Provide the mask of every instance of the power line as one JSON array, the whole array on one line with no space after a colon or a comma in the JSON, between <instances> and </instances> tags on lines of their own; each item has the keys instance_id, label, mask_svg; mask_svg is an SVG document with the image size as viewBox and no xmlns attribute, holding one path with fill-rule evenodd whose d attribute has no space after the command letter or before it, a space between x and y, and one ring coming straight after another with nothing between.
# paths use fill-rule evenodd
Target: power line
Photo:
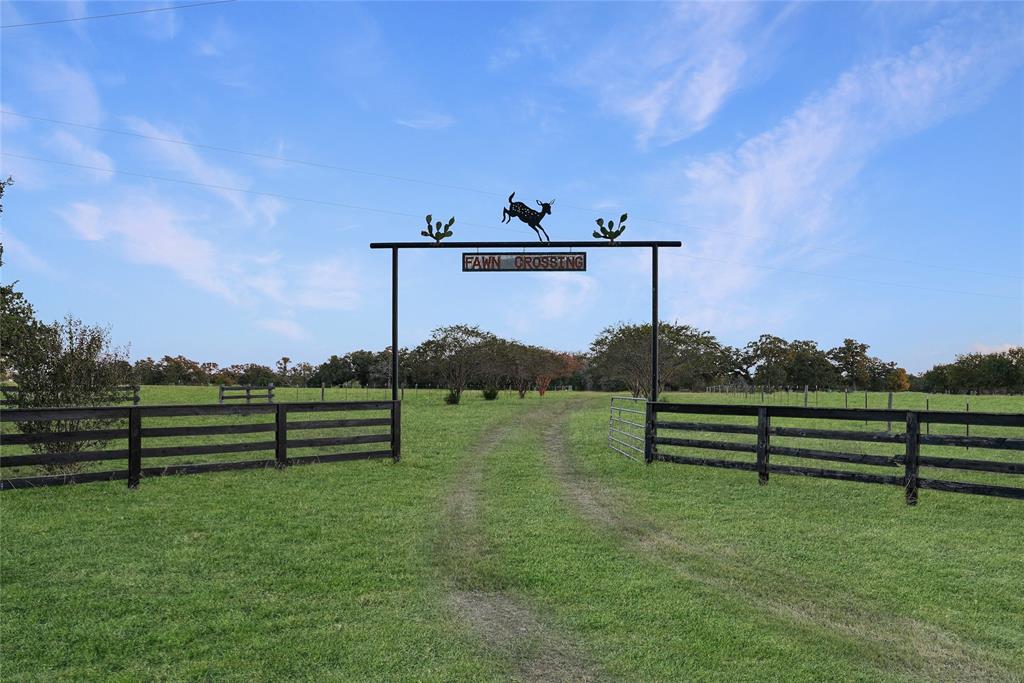
<instances>
[{"instance_id":1,"label":"power line","mask_svg":"<svg viewBox=\"0 0 1024 683\"><path fill-rule=\"evenodd\" d=\"M340 171L355 174L392 180L494 196L504 196L498 193L462 186L369 171L343 166L318 162L288 158L278 155L241 150L221 146L191 142L179 139L152 135L118 129L114 129L36 116L0 109L0 113L28 119L102 132L213 151L229 153L259 159L293 164L322 169Z\"/></svg>"},{"instance_id":2,"label":"power line","mask_svg":"<svg viewBox=\"0 0 1024 683\"><path fill-rule=\"evenodd\" d=\"M319 199L201 182L108 168L42 158L2 151L0 155L15 158L88 170L141 178L191 186L256 195L272 197L287 200L411 218L421 218L417 214ZM922 285L888 282L824 273L746 263L687 254L680 254L685 257L795 274L857 282L888 287L897 287L1019 301L1020 297L932 287ZM522 233L518 230L502 228L462 221L462 225L486 229Z\"/></svg>"},{"instance_id":3,"label":"power line","mask_svg":"<svg viewBox=\"0 0 1024 683\"><path fill-rule=\"evenodd\" d=\"M215 184L143 173L68 162L25 155L2 151L0 155L15 158L94 171L140 178L204 188L270 197L291 201L343 208L411 218L422 219L421 215L387 209L345 203L336 201L290 195L272 192ZM500 231L521 233L521 231L508 228L503 228L462 221L462 225Z\"/></svg>"},{"instance_id":4,"label":"power line","mask_svg":"<svg viewBox=\"0 0 1024 683\"><path fill-rule=\"evenodd\" d=\"M177 10L196 7L229 3L235 2L237 0L213 0L209 1L165 7L150 8L138 10L97 15L40 21L17 24L0 25L0 29L16 28L64 23L122 16Z\"/></svg>"},{"instance_id":5,"label":"power line","mask_svg":"<svg viewBox=\"0 0 1024 683\"><path fill-rule=\"evenodd\" d=\"M290 158L279 155L255 152L147 134L19 113L0 109L0 113L33 120L165 143L239 155L254 158L360 175L497 197L505 197L502 193L464 186L371 171L333 164ZM764 236L742 231L706 227L654 218L645 218L634 214L631 218L636 221L716 234L729 234L745 237L751 237L802 249L830 252L858 258L864 258L916 266L931 270L940 269L996 277L1024 279L1019 275L978 270L935 263L927 263L869 252L850 250L833 247L804 244L793 240ZM592 208L563 203L561 207L592 214L597 210Z\"/></svg>"}]
</instances>

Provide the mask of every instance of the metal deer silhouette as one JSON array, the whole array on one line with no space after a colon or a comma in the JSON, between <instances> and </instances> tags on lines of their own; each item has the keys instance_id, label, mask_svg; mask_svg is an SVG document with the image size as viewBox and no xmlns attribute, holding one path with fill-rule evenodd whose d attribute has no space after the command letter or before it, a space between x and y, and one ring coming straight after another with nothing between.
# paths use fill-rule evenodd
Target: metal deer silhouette
<instances>
[{"instance_id":1,"label":"metal deer silhouette","mask_svg":"<svg viewBox=\"0 0 1024 683\"><path fill-rule=\"evenodd\" d=\"M528 207L525 203L519 202L513 202L515 191L509 197L509 206L503 209L503 223L509 222L512 217L516 217L531 227L535 232L542 243L545 239L550 242L550 238L541 224L543 217L551 213L551 207L555 200L545 203L538 200L536 202L541 208L540 212Z\"/></svg>"}]
</instances>

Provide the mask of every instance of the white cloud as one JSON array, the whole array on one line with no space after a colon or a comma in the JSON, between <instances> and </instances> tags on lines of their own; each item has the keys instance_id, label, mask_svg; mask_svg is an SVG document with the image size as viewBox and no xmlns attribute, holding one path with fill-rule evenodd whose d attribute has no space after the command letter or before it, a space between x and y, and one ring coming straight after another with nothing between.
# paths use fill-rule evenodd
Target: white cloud
<instances>
[{"instance_id":1,"label":"white cloud","mask_svg":"<svg viewBox=\"0 0 1024 683\"><path fill-rule=\"evenodd\" d=\"M46 260L41 257L32 249L6 229L0 230L0 240L4 247L4 268L13 263L22 266L37 272L52 276L59 275Z\"/></svg>"},{"instance_id":2,"label":"white cloud","mask_svg":"<svg viewBox=\"0 0 1024 683\"><path fill-rule=\"evenodd\" d=\"M721 302L738 297L760 282L764 271L742 263L778 268L797 263L804 269L812 256L798 246L774 247L762 237L813 247L820 238L833 242L841 236L826 230L836 222L831 205L878 150L895 139L915 133L976 104L1022 60L1019 20L995 20L990 14L981 19L971 16L937 26L916 46L902 54L882 58L845 71L825 92L810 98L777 126L743 142L735 150L708 155L687 164L683 173L688 189L683 200L683 212L691 221L722 231L689 245L682 255L666 254L666 271L688 296L677 301L697 302L713 309ZM732 313L700 323L728 325ZM694 313L696 304L677 303L677 313Z\"/></svg>"},{"instance_id":3,"label":"white cloud","mask_svg":"<svg viewBox=\"0 0 1024 683\"><path fill-rule=\"evenodd\" d=\"M974 344L972 347L972 351L984 354L1003 353L1013 348L1018 348L1024 346L1024 341L1014 343L1009 343L991 345L979 342Z\"/></svg>"},{"instance_id":4,"label":"white cloud","mask_svg":"<svg viewBox=\"0 0 1024 683\"><path fill-rule=\"evenodd\" d=\"M396 123L403 126L419 130L438 130L450 127L456 122L453 117L443 114L427 113L416 117L400 119L396 119Z\"/></svg>"},{"instance_id":5,"label":"white cloud","mask_svg":"<svg viewBox=\"0 0 1024 683\"><path fill-rule=\"evenodd\" d=\"M231 50L237 43L237 35L229 29L222 18L218 18L214 28L203 38L197 41L194 50L197 55L203 57L221 57Z\"/></svg>"},{"instance_id":6,"label":"white cloud","mask_svg":"<svg viewBox=\"0 0 1024 683\"><path fill-rule=\"evenodd\" d=\"M600 46L573 70L569 79L572 84L595 91L606 111L634 121L638 128L636 136L639 143L669 144L681 140L706 127L731 94L739 88L751 58L765 39L765 35L754 35L751 27L757 11L754 6L736 3L686 3L667 6L657 21L642 27L616 27L616 35L600 37L593 44ZM631 37L622 41L623 34Z\"/></svg>"},{"instance_id":7,"label":"white cloud","mask_svg":"<svg viewBox=\"0 0 1024 683\"><path fill-rule=\"evenodd\" d=\"M338 258L330 260L316 262L302 267L291 299L296 305L308 308L323 310L352 310L358 303L361 295L359 269L354 259L348 260Z\"/></svg>"},{"instance_id":8,"label":"white cloud","mask_svg":"<svg viewBox=\"0 0 1024 683\"><path fill-rule=\"evenodd\" d=\"M268 319L257 322L258 326L292 340L300 340L307 339L309 335L305 329L295 321L286 319Z\"/></svg>"},{"instance_id":9,"label":"white cloud","mask_svg":"<svg viewBox=\"0 0 1024 683\"><path fill-rule=\"evenodd\" d=\"M70 162L113 171L115 167L113 160L107 155L94 146L85 142L79 137L65 130L59 130L49 137L47 144L60 153L62 158ZM102 181L109 181L112 177L111 173L84 171L92 177Z\"/></svg>"},{"instance_id":10,"label":"white cloud","mask_svg":"<svg viewBox=\"0 0 1024 683\"><path fill-rule=\"evenodd\" d=\"M103 112L98 93L92 80L86 72L58 61L38 62L31 67L31 78L32 88L49 99L53 108L58 112L61 118L86 125L99 126L103 119Z\"/></svg>"},{"instance_id":11,"label":"white cloud","mask_svg":"<svg viewBox=\"0 0 1024 683\"><path fill-rule=\"evenodd\" d=\"M139 16L143 26L143 31L146 36L154 40L163 41L173 39L177 34L181 25L181 19L178 12L171 10L147 13ZM156 3L156 7L168 7L170 3Z\"/></svg>"},{"instance_id":12,"label":"white cloud","mask_svg":"<svg viewBox=\"0 0 1024 683\"><path fill-rule=\"evenodd\" d=\"M361 296L357 266L341 259L284 265L279 253L260 253L250 256L233 244L221 243L197 235L191 218L183 215L170 205L135 191L131 197L105 206L88 202L75 202L58 212L79 239L95 242L106 242L117 248L128 261L169 269L190 285L219 296L231 303L252 307L271 304L277 310L283 306L320 310L351 310L359 304Z\"/></svg>"},{"instance_id":13,"label":"white cloud","mask_svg":"<svg viewBox=\"0 0 1024 683\"><path fill-rule=\"evenodd\" d=\"M210 241L197 237L188 230L185 218L169 206L148 198L137 197L127 200L106 209L95 204L77 202L57 212L82 239L94 241L115 240L129 261L168 268L188 283L232 301L238 301L240 295L231 286L227 268L223 265L228 262Z\"/></svg>"},{"instance_id":14,"label":"white cloud","mask_svg":"<svg viewBox=\"0 0 1024 683\"><path fill-rule=\"evenodd\" d=\"M156 159L187 175L190 180L211 186L205 189L226 202L241 214L246 224L254 224L259 218L268 226L275 225L278 215L287 207L281 200L271 197L262 197L252 200L245 193L225 188L248 189L249 183L246 179L227 169L208 162L193 148L183 145L153 140L144 140L145 149ZM134 117L127 117L123 120L129 128L137 133L151 137L178 140L187 140L180 130L169 127L159 127L145 120Z\"/></svg>"},{"instance_id":15,"label":"white cloud","mask_svg":"<svg viewBox=\"0 0 1024 683\"><path fill-rule=\"evenodd\" d=\"M550 321L563 321L580 319L593 305L598 288L594 278L580 273L553 272L531 274L531 280L537 285L521 295L530 297L530 306L511 309L506 319L517 334L527 334Z\"/></svg>"}]
</instances>

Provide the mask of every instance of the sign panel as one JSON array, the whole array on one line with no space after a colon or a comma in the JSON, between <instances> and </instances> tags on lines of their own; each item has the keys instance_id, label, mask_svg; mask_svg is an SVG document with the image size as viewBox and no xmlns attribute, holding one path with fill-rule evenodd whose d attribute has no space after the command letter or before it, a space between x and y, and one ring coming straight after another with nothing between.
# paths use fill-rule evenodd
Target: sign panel
<instances>
[{"instance_id":1,"label":"sign panel","mask_svg":"<svg viewBox=\"0 0 1024 683\"><path fill-rule=\"evenodd\" d=\"M536 271L551 272L572 271L581 272L586 271L586 252L503 253L475 253L463 252L462 257L462 272L532 272Z\"/></svg>"}]
</instances>

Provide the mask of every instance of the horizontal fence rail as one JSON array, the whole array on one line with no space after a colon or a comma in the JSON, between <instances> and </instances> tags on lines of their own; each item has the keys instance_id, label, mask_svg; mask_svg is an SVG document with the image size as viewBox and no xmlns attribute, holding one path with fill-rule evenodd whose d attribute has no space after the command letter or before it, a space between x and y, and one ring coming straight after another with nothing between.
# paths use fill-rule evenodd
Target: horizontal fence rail
<instances>
[{"instance_id":1,"label":"horizontal fence rail","mask_svg":"<svg viewBox=\"0 0 1024 683\"><path fill-rule=\"evenodd\" d=\"M136 488L144 477L270 467L283 468L292 465L382 458L401 459L401 403L396 401L363 401L359 402L298 403L235 405L184 405L83 408L8 409L0 411L0 449L0 490L99 481L127 480L129 488ZM178 424L179 418L252 418L263 421L227 424ZM210 462L192 462L195 456L245 454L248 459ZM120 461L123 468L99 471L82 471L82 466L105 461ZM6 469L42 466L44 473L8 475ZM10 447L24 446L33 452L6 455ZM320 419L323 413L340 413L343 418Z\"/></svg>"},{"instance_id":2,"label":"horizontal fence rail","mask_svg":"<svg viewBox=\"0 0 1024 683\"><path fill-rule=\"evenodd\" d=\"M271 383L265 386L243 385L219 385L218 398L219 403L235 400L244 400L246 404L250 404L253 399L270 403L274 403L274 393L275 385Z\"/></svg>"},{"instance_id":3,"label":"horizontal fence rail","mask_svg":"<svg viewBox=\"0 0 1024 683\"><path fill-rule=\"evenodd\" d=\"M21 406L21 389L16 385L0 385L0 406L15 408ZM123 385L113 388L117 396L115 403L131 403L137 406L140 402L140 385Z\"/></svg>"},{"instance_id":4,"label":"horizontal fence rail","mask_svg":"<svg viewBox=\"0 0 1024 683\"><path fill-rule=\"evenodd\" d=\"M1024 482L1004 475L1024 475L1024 414L817 408L653 402L646 404L645 460L725 468L757 472L760 484L767 484L771 473L903 486L908 504L917 504L919 489L927 489L1024 499ZM867 423L885 423L888 427L879 429L778 425L772 420L792 422L806 420ZM973 482L940 478L947 469L1000 476L996 481ZM981 457L952 457L948 454L950 447L975 450L981 456L998 451L1000 459ZM845 468L793 465L791 460L841 463ZM970 427L1000 428L1003 435L970 435ZM855 452L857 443L880 445L887 453ZM938 477L921 477L921 467L939 469ZM882 468L882 472L851 469L850 465ZM943 453L921 453L922 448L943 447ZM963 430L959 433L930 433L931 431ZM784 464L773 461L774 457L785 458ZM720 421L723 417L732 419L727 424Z\"/></svg>"}]
</instances>

